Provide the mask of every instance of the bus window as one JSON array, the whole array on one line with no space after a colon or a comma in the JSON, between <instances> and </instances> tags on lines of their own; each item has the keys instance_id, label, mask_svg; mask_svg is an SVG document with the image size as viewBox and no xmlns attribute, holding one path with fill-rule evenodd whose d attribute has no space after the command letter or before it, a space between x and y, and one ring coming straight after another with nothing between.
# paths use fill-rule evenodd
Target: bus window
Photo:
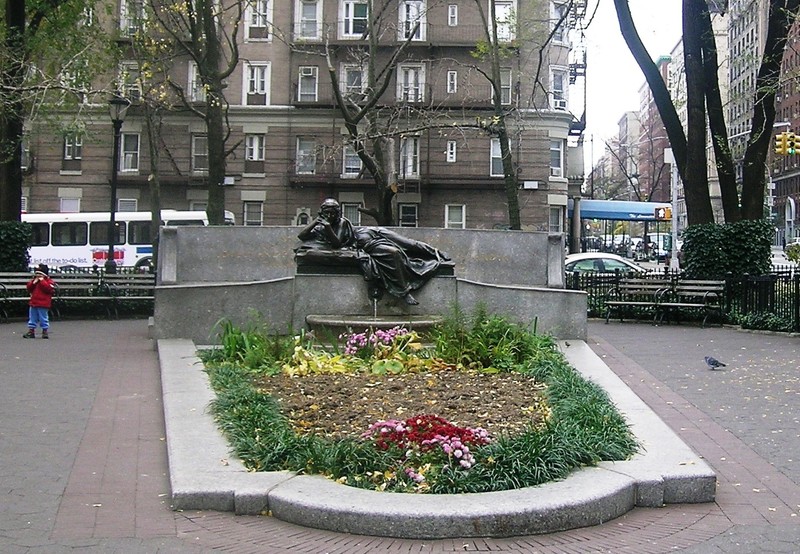
<instances>
[{"instance_id":1,"label":"bus window","mask_svg":"<svg viewBox=\"0 0 800 554\"><path fill-rule=\"evenodd\" d=\"M108 237L108 228L109 222L91 222L89 225L89 241L91 245L105 246L109 244ZM125 222L115 221L115 225L117 232L115 240L115 244L118 245L125 244Z\"/></svg>"},{"instance_id":2,"label":"bus window","mask_svg":"<svg viewBox=\"0 0 800 554\"><path fill-rule=\"evenodd\" d=\"M48 223L31 223L32 229L32 246L45 246L49 245L49 235L50 227Z\"/></svg>"},{"instance_id":3,"label":"bus window","mask_svg":"<svg viewBox=\"0 0 800 554\"><path fill-rule=\"evenodd\" d=\"M128 243L134 245L152 244L152 241L150 229L151 221L133 221L128 223Z\"/></svg>"},{"instance_id":4,"label":"bus window","mask_svg":"<svg viewBox=\"0 0 800 554\"><path fill-rule=\"evenodd\" d=\"M174 219L172 220L168 220L165 224L169 226L179 226L198 225L202 226L206 224L202 219L194 220L180 220Z\"/></svg>"},{"instance_id":5,"label":"bus window","mask_svg":"<svg viewBox=\"0 0 800 554\"><path fill-rule=\"evenodd\" d=\"M53 246L82 246L87 244L87 224L83 222L58 222L52 224L52 242Z\"/></svg>"}]
</instances>

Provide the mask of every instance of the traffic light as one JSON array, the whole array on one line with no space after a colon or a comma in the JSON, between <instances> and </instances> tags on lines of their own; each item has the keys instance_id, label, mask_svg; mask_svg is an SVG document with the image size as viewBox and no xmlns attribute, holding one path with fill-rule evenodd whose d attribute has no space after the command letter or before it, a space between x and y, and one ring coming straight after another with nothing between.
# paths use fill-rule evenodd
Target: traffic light
<instances>
[{"instance_id":1,"label":"traffic light","mask_svg":"<svg viewBox=\"0 0 800 554\"><path fill-rule=\"evenodd\" d=\"M783 132L775 136L775 154L780 155L787 155L788 147L788 133Z\"/></svg>"},{"instance_id":2,"label":"traffic light","mask_svg":"<svg viewBox=\"0 0 800 554\"><path fill-rule=\"evenodd\" d=\"M659 207L654 209L654 218L657 220L670 220L672 216L671 207Z\"/></svg>"},{"instance_id":3,"label":"traffic light","mask_svg":"<svg viewBox=\"0 0 800 554\"><path fill-rule=\"evenodd\" d=\"M795 155L797 152L797 138L794 132L787 132L787 140L786 153L789 155Z\"/></svg>"}]
</instances>

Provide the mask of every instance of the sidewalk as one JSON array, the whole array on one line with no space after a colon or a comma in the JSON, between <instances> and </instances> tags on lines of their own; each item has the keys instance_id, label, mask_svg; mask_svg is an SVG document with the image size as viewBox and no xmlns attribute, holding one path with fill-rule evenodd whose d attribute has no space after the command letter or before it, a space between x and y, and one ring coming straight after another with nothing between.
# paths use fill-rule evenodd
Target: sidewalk
<instances>
[{"instance_id":1,"label":"sidewalk","mask_svg":"<svg viewBox=\"0 0 800 554\"><path fill-rule=\"evenodd\" d=\"M800 441L798 437L800 338L753 334L730 329L591 322L589 344L619 376L718 472L717 503L635 510L604 525L549 535L497 539L414 541L339 534L300 527L265 517L236 516L227 512L171 512L158 362L144 320L54 322L50 341L20 339L25 324L0 324L0 484L5 495L0 506L0 552L209 552L219 549L232 552L445 552L462 551L521 552L649 552L738 553L800 552L800 467ZM702 357L709 354L729 364L724 372L707 371Z\"/></svg>"}]
</instances>

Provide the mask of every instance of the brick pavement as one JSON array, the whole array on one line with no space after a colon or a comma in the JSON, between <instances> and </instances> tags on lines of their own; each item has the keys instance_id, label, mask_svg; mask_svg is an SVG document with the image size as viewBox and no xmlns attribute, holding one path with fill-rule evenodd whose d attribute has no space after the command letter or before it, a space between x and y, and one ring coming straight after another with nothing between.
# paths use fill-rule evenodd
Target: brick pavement
<instances>
[{"instance_id":1,"label":"brick pavement","mask_svg":"<svg viewBox=\"0 0 800 554\"><path fill-rule=\"evenodd\" d=\"M248 517L212 512L175 513L168 508L167 465L157 359L143 320L117 321L55 321L50 341L19 339L25 324L0 325L0 486L5 498L0 507L0 552L212 552L455 552L474 551L544 553L625 552L650 553L682 551L691 553L800 552L800 527L796 524L800 493L795 453L797 448L798 341L796 337L756 335L730 329L590 323L590 345L677 433L719 472L717 503L635 510L601 526L540 536L487 539L416 541L347 535L303 528L266 517ZM732 364L726 372L705 371L701 356L707 353Z\"/></svg>"}]
</instances>

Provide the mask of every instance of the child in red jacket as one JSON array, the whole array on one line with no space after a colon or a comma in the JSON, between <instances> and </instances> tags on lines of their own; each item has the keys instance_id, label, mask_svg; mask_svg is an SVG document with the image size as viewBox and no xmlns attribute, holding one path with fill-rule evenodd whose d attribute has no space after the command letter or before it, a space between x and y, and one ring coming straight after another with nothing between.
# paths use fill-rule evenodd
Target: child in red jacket
<instances>
[{"instance_id":1,"label":"child in red jacket","mask_svg":"<svg viewBox=\"0 0 800 554\"><path fill-rule=\"evenodd\" d=\"M30 294L28 330L23 336L23 338L35 338L35 331L37 324L42 328L42 339L48 339L49 319L49 309L51 308L52 298L55 291L55 284L48 274L48 266L40 263L35 272L33 279L27 283L26 287Z\"/></svg>"}]
</instances>

